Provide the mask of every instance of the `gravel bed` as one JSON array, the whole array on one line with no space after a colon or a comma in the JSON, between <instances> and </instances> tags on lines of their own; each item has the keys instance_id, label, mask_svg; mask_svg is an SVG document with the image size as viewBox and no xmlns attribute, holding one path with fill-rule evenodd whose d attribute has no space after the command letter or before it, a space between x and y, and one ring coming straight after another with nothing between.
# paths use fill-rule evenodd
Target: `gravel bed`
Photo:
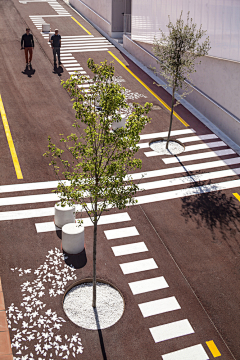
<instances>
[{"instance_id":1,"label":"gravel bed","mask_svg":"<svg viewBox=\"0 0 240 360\"><path fill-rule=\"evenodd\" d=\"M77 325L87 329L95 330L107 328L115 324L121 317L124 311L124 302L122 297L118 291L108 284L97 282L97 301L95 310L92 306L92 294L93 292L92 283L85 283L78 285L73 288L66 294L63 305L63 309L70 320Z\"/></svg>"},{"instance_id":2,"label":"gravel bed","mask_svg":"<svg viewBox=\"0 0 240 360\"><path fill-rule=\"evenodd\" d=\"M167 141L165 140L158 140L150 143L150 148L155 151L162 155L177 155L183 152L184 152L184 146L172 140L169 141L169 145L167 150L166 147L166 145Z\"/></svg>"}]
</instances>

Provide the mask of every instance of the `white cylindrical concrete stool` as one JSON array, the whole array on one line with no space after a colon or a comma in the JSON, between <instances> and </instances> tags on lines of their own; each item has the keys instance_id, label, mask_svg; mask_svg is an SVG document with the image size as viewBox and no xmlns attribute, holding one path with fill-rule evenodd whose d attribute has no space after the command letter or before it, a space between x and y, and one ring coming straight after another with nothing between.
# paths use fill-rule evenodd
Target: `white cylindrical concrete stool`
<instances>
[{"instance_id":1,"label":"white cylindrical concrete stool","mask_svg":"<svg viewBox=\"0 0 240 360\"><path fill-rule=\"evenodd\" d=\"M71 223L64 225L62 229L62 249L69 254L77 254L84 250L84 228L83 226L79 226L79 224L74 223Z\"/></svg>"},{"instance_id":2,"label":"white cylindrical concrete stool","mask_svg":"<svg viewBox=\"0 0 240 360\"><path fill-rule=\"evenodd\" d=\"M122 127L125 128L126 124L127 116L125 115L121 115L122 119L120 122L114 121L112 124L112 129L115 130Z\"/></svg>"},{"instance_id":3,"label":"white cylindrical concrete stool","mask_svg":"<svg viewBox=\"0 0 240 360\"><path fill-rule=\"evenodd\" d=\"M44 23L46 24L42 24L42 32L49 32L50 30L50 24Z\"/></svg>"},{"instance_id":4,"label":"white cylindrical concrete stool","mask_svg":"<svg viewBox=\"0 0 240 360\"><path fill-rule=\"evenodd\" d=\"M67 205L64 207L62 207L60 202L59 201L56 205L55 203L55 212L54 221L56 226L60 228L61 228L66 224L75 222L75 206L71 206Z\"/></svg>"}]
</instances>

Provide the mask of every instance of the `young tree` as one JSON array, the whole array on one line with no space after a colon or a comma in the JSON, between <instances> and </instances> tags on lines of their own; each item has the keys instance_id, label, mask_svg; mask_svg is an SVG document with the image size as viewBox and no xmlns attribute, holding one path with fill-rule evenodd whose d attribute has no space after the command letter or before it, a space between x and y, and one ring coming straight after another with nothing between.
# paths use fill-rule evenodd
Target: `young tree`
<instances>
[{"instance_id":1,"label":"young tree","mask_svg":"<svg viewBox=\"0 0 240 360\"><path fill-rule=\"evenodd\" d=\"M207 55L210 48L209 36L203 42L202 38L206 33L206 31L202 30L202 25L197 31L197 25L193 23L193 20L189 18L189 11L187 17L187 22L185 25L182 16L182 11L179 19L177 19L176 24L171 23L169 16L169 22L167 26L168 30L167 36L160 28L161 40L154 38L153 49L154 53L157 58L157 62L160 66L160 74L166 79L168 84L172 89L172 97L169 129L166 147L168 149L173 117L173 107L180 102L175 102L175 93L180 89L184 90L180 98L184 97L191 92L185 79L190 80L190 74L197 71L195 69L196 59L203 56Z\"/></svg>"},{"instance_id":2,"label":"young tree","mask_svg":"<svg viewBox=\"0 0 240 360\"><path fill-rule=\"evenodd\" d=\"M76 114L76 119L73 125L78 133L73 133L67 137L63 136L60 140L65 146L65 151L57 147L49 138L48 151L43 155L52 157L50 164L59 178L60 165L64 166L62 174L68 182L60 181L55 191L60 194L62 204L79 204L82 210L86 212L94 225L93 236L93 307L96 307L96 256L97 234L97 223L103 212L114 207L122 209L129 205L138 202L133 198L139 186L133 182L128 172L137 168L141 168L141 160L134 157L139 148L137 144L140 139L139 135L143 128L151 120L146 115L150 110L152 104L147 103L143 106L134 103L132 112L127 120L126 127L111 131L111 124L115 121L122 121L121 112L126 110L129 106L125 100L124 90L114 79L114 68L113 63L107 64L107 60L98 65L92 59L88 59L88 68L93 72L94 76L90 86L89 92L85 92L81 86L89 78L77 74L72 76L67 82L62 81L63 86L70 94Z\"/></svg>"}]
</instances>

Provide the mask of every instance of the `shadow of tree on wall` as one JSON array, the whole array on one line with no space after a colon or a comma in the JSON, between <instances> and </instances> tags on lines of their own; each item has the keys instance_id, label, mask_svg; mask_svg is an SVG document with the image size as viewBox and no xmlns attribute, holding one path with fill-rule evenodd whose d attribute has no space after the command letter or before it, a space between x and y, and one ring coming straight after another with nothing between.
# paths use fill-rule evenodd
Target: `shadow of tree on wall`
<instances>
[{"instance_id":1,"label":"shadow of tree on wall","mask_svg":"<svg viewBox=\"0 0 240 360\"><path fill-rule=\"evenodd\" d=\"M214 242L219 242L221 236L226 242L235 255L240 255L240 238L238 234L240 230L239 222L240 218L240 207L236 200L232 196L228 196L222 191L216 189L216 186L209 181L207 182L195 181L188 187L191 188L200 187L198 192L195 196L191 196L182 198L182 207L181 214L185 219L186 224L190 220L194 221L197 225L197 228L205 227L211 231ZM210 187L211 191L205 193L206 186Z\"/></svg>"}]
</instances>

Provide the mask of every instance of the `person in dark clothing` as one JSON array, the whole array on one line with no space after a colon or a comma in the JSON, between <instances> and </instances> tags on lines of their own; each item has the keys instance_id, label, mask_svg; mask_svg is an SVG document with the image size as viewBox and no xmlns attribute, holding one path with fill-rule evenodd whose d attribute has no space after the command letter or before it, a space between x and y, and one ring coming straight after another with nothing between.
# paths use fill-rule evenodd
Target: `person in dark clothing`
<instances>
[{"instance_id":1,"label":"person in dark clothing","mask_svg":"<svg viewBox=\"0 0 240 360\"><path fill-rule=\"evenodd\" d=\"M56 60L56 53L58 57L58 65L61 65L60 56L61 38L61 37L58 33L58 29L55 29L55 33L51 38L51 45L53 50L54 64L54 69L57 65Z\"/></svg>"},{"instance_id":2,"label":"person in dark clothing","mask_svg":"<svg viewBox=\"0 0 240 360\"><path fill-rule=\"evenodd\" d=\"M27 69L29 64L30 69L32 69L31 60L32 62L32 55L34 47L34 41L33 36L34 35L30 34L30 29L28 28L26 28L26 33L22 35L21 44L21 49L23 49L25 50L26 68ZM29 53L29 58L28 56ZM23 45L24 43L24 47Z\"/></svg>"}]
</instances>

